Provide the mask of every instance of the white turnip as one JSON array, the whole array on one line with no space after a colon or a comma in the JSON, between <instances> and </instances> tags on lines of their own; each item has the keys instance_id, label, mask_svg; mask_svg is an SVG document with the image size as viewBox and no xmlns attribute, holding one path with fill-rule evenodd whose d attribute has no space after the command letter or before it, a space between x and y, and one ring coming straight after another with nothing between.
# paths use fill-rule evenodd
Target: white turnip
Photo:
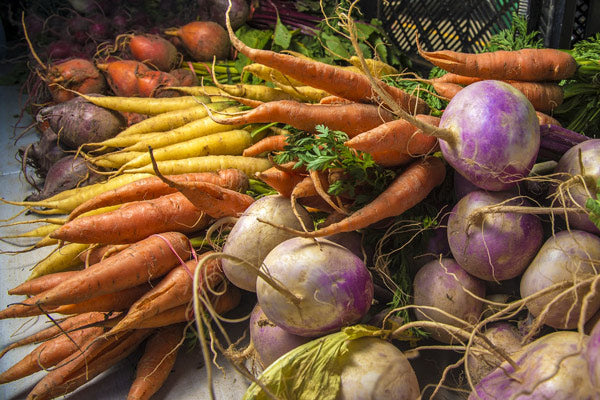
<instances>
[{"instance_id":1,"label":"white turnip","mask_svg":"<svg viewBox=\"0 0 600 400\"><path fill-rule=\"evenodd\" d=\"M450 258L444 258L431 261L419 269L413 281L413 293L417 319L424 321L431 321L460 327L464 327L466 323L474 323L479 320L483 307L483 302L475 297L483 298L485 294L485 286L483 281L470 275L454 260ZM446 343L454 342L453 336L441 326L437 328L425 328L435 340ZM424 307L434 307L451 315L461 320L455 319L443 314L439 311L422 308Z\"/></svg>"},{"instance_id":2,"label":"white turnip","mask_svg":"<svg viewBox=\"0 0 600 400\"><path fill-rule=\"evenodd\" d=\"M266 196L254 202L237 221L229 234L222 251L229 255L241 258L257 268L260 267L267 254L278 244L293 237L293 235L267 224L258 221L258 219L267 220L276 224L287 226L297 229L303 229L292 209L290 200L282 196ZM247 267L228 259L223 259L222 263L224 273L233 284L245 290L256 291L256 273ZM312 228L312 221L307 211L303 207L298 207L297 211L307 228Z\"/></svg>"},{"instance_id":3,"label":"white turnip","mask_svg":"<svg viewBox=\"0 0 600 400\"><path fill-rule=\"evenodd\" d=\"M526 206L530 203L521 198L516 198L514 194L509 192L490 192L478 190L465 195L453 208L448 220L448 241L454 258L462 268L478 278L490 281L500 281L516 277L522 273L528 266L537 253L543 242L543 231L541 222L537 216L531 214L502 212L494 213L474 214L481 207L498 205L515 206Z\"/></svg>"},{"instance_id":4,"label":"white turnip","mask_svg":"<svg viewBox=\"0 0 600 400\"><path fill-rule=\"evenodd\" d=\"M521 297L525 298L547 289L551 292L539 296L526 302L527 307L531 314L540 319L545 324L558 329L572 329L577 326L585 299L587 306L587 313L583 318L587 321L600 307L600 295L593 293L589 296L590 292L590 283L581 283L585 280L593 278L597 275L600 264L600 238L585 231L572 230L558 232L548 239L542 246L534 259L522 275L520 286ZM564 287L551 290L547 288L562 283Z\"/></svg>"},{"instance_id":5,"label":"white turnip","mask_svg":"<svg viewBox=\"0 0 600 400\"><path fill-rule=\"evenodd\" d=\"M371 305L374 290L371 276L362 260L342 246L324 239L316 240L296 237L285 241L275 247L264 260L261 270L290 291L294 299L285 296L260 277L257 281L256 290L259 304L267 317L280 327L293 334L310 337L326 334L357 322L366 314Z\"/></svg>"}]
</instances>

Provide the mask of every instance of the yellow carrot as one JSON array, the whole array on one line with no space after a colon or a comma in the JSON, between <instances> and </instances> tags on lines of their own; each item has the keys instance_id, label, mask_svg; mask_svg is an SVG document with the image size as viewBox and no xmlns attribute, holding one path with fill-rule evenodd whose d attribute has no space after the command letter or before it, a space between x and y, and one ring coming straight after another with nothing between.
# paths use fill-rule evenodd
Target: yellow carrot
<instances>
[{"instance_id":1,"label":"yellow carrot","mask_svg":"<svg viewBox=\"0 0 600 400\"><path fill-rule=\"evenodd\" d=\"M314 88L310 86L297 86L287 85L280 83L275 83L276 86L284 92L288 94L295 99L305 102L311 102L318 103L324 98L330 95L330 94L320 89Z\"/></svg>"},{"instance_id":2,"label":"yellow carrot","mask_svg":"<svg viewBox=\"0 0 600 400\"><path fill-rule=\"evenodd\" d=\"M390 65L381 61L372 59L365 59L367 65L369 69L371 74L376 77L380 78L387 75L394 75L400 73L397 69ZM359 68L361 72L364 72L360 60L357 56L353 56L348 60L354 67Z\"/></svg>"},{"instance_id":3,"label":"yellow carrot","mask_svg":"<svg viewBox=\"0 0 600 400\"><path fill-rule=\"evenodd\" d=\"M74 268L82 263L79 258L79 254L88 248L90 244L70 243L58 248L41 261L36 264L27 280L30 280L47 274L64 271Z\"/></svg>"},{"instance_id":4,"label":"yellow carrot","mask_svg":"<svg viewBox=\"0 0 600 400\"><path fill-rule=\"evenodd\" d=\"M225 155L210 155L212 156L194 157L178 160L172 160L157 162L158 168L163 175L171 175L187 173L217 171L223 169L234 168L238 169L250 176L254 176L255 173L264 171L272 166L268 159L260 158ZM145 166L123 171L125 174L136 173L154 173L153 169L151 164Z\"/></svg>"},{"instance_id":5,"label":"yellow carrot","mask_svg":"<svg viewBox=\"0 0 600 400\"><path fill-rule=\"evenodd\" d=\"M232 130L230 131L216 133L163 147L153 151L154 157L156 161L176 160L187 158L214 155L241 155L244 150L252 144L252 139L250 133L245 130ZM122 169L129 169L144 166L151 163L150 155L147 151L123 165Z\"/></svg>"},{"instance_id":6,"label":"yellow carrot","mask_svg":"<svg viewBox=\"0 0 600 400\"><path fill-rule=\"evenodd\" d=\"M155 115L175 110L185 109L205 103L210 103L210 98L206 96L199 97L195 96L168 97L160 98L127 97L111 96L92 96L80 94L80 96L95 105L117 111L138 113L148 115Z\"/></svg>"},{"instance_id":7,"label":"yellow carrot","mask_svg":"<svg viewBox=\"0 0 600 400\"><path fill-rule=\"evenodd\" d=\"M65 214L69 213L80 204L106 191L115 189L125 184L150 176L149 172L144 174L130 174L126 176L121 176L91 185L68 190L61 193L61 196L56 196L45 200L34 202L17 202L0 199L7 204L30 207L41 207L58 210Z\"/></svg>"}]
</instances>

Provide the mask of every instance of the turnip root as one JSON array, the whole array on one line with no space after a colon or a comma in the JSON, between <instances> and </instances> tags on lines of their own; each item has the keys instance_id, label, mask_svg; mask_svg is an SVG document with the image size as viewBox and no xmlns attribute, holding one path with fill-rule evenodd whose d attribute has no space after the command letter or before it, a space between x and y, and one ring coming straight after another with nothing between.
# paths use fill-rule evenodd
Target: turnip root
<instances>
[{"instance_id":1,"label":"turnip root","mask_svg":"<svg viewBox=\"0 0 600 400\"><path fill-rule=\"evenodd\" d=\"M600 323L596 322L596 323L590 334L589 339L587 346L586 356L588 364L588 368L590 380L593 386L596 390L596 395L600 397L600 327Z\"/></svg>"},{"instance_id":2,"label":"turnip root","mask_svg":"<svg viewBox=\"0 0 600 400\"><path fill-rule=\"evenodd\" d=\"M581 316L582 305L585 299L587 306L587 312L583 318L587 321L600 307L600 295L596 293L587 296L590 292L590 284L580 284L582 281L597 276L600 265L600 238L585 231L572 230L557 232L544 243L536 256L522 276L520 286L521 297L526 298L553 285L563 283L566 287L556 289L546 294L537 297L526 302L529 312L543 323L558 329L572 329L576 327ZM578 289L573 287L579 283Z\"/></svg>"},{"instance_id":3,"label":"turnip root","mask_svg":"<svg viewBox=\"0 0 600 400\"><path fill-rule=\"evenodd\" d=\"M448 220L448 239L452 255L459 265L469 273L481 279L491 281L500 281L516 277L522 273L528 266L537 253L543 242L543 231L541 222L537 216L529 214L504 212L479 214L475 217L474 211L485 206L491 206L499 204L513 206L526 206L530 203L523 199L517 198L511 192L489 192L478 190L465 195L453 208Z\"/></svg>"},{"instance_id":4,"label":"turnip root","mask_svg":"<svg viewBox=\"0 0 600 400\"><path fill-rule=\"evenodd\" d=\"M260 363L266 368L281 356L291 350L311 340L310 338L294 335L282 329L269 320L263 312L258 303L254 308L250 316L250 337Z\"/></svg>"},{"instance_id":5,"label":"turnip root","mask_svg":"<svg viewBox=\"0 0 600 400\"><path fill-rule=\"evenodd\" d=\"M165 30L165 34L178 37L187 51L195 61L212 61L214 56L215 58L221 60L228 58L230 51L230 44L229 37L226 30L222 26L215 22L211 21L193 21L177 29Z\"/></svg>"},{"instance_id":6,"label":"turnip root","mask_svg":"<svg viewBox=\"0 0 600 400\"><path fill-rule=\"evenodd\" d=\"M361 400L367 399L380 400L411 400L419 398L420 393L418 381L415 373L404 354L392 344L378 337L379 333L376 328L363 325L355 325L329 335L313 340L290 351L270 365L259 377L260 382L278 399L316 399ZM266 394L258 384L252 383L242 400L261 399L267 398Z\"/></svg>"},{"instance_id":7,"label":"turnip root","mask_svg":"<svg viewBox=\"0 0 600 400\"><path fill-rule=\"evenodd\" d=\"M229 11L229 15L232 27L235 30L244 24L248 18L250 13L250 8L247 0L231 0L231 10ZM227 12L229 4L229 0L212 0L204 2L208 10L208 20L216 22L225 28L225 13Z\"/></svg>"},{"instance_id":8,"label":"turnip root","mask_svg":"<svg viewBox=\"0 0 600 400\"><path fill-rule=\"evenodd\" d=\"M48 82L50 91L55 102L62 102L67 101L75 97L74 91L85 94L100 94L104 93L107 87L104 77L91 61L85 59L77 58L52 65L47 69L46 78ZM70 89L71 91L65 90Z\"/></svg>"},{"instance_id":9,"label":"turnip root","mask_svg":"<svg viewBox=\"0 0 600 400\"><path fill-rule=\"evenodd\" d=\"M270 225L257 221L261 219L271 221L276 224L288 226L298 229L303 229L291 206L290 200L282 196L266 196L259 199L249 206L235 224L228 236L223 249L224 253L243 259L257 268L261 266L264 259L273 248L282 242L294 236ZM233 284L245 290L256 292L256 273L245 266L228 259L223 259L222 264L225 275ZM312 221L308 213L305 209L298 207L297 211L306 227L312 227Z\"/></svg>"},{"instance_id":10,"label":"turnip root","mask_svg":"<svg viewBox=\"0 0 600 400\"><path fill-rule=\"evenodd\" d=\"M285 296L260 277L257 281L256 290L259 304L267 317L277 325L289 332L301 336L314 337L335 331L345 326L355 323L363 317L370 308L373 297L373 283L370 275L362 260L347 249L333 242L323 239L316 240L296 237L285 241L275 247L264 259L261 270L290 291L294 295L294 299Z\"/></svg>"},{"instance_id":11,"label":"turnip root","mask_svg":"<svg viewBox=\"0 0 600 400\"><path fill-rule=\"evenodd\" d=\"M341 377L341 392L336 399L343 400L374 399L373 400L401 399L411 400L419 398L420 392L417 377L406 357L401 351L392 344L384 340L373 337L364 337L350 342L348 346L348 354L343 366Z\"/></svg>"},{"instance_id":12,"label":"turnip root","mask_svg":"<svg viewBox=\"0 0 600 400\"><path fill-rule=\"evenodd\" d=\"M505 322L498 322L487 326L483 334L493 345L503 350L506 354L510 355L521 349L521 341L523 338L518 329L512 324ZM477 348L472 348L468 355L468 361L467 363L472 382L476 384L500 365L503 360L499 358L496 353L484 352Z\"/></svg>"},{"instance_id":13,"label":"turnip root","mask_svg":"<svg viewBox=\"0 0 600 400\"><path fill-rule=\"evenodd\" d=\"M126 123L121 114L95 105L88 102L80 97L52 106L46 107L39 111L36 118L38 122L47 121L52 129L58 136L58 140L61 145L67 148L76 149L87 143L94 142L99 142L115 136L125 127Z\"/></svg>"},{"instance_id":14,"label":"turnip root","mask_svg":"<svg viewBox=\"0 0 600 400\"><path fill-rule=\"evenodd\" d=\"M522 400L529 399L547 399L560 400L583 399L597 399L597 393L592 385L588 372L588 364L585 357L586 344L589 338L576 332L562 331L546 335L525 346L520 350L513 354L513 359L518 366L517 370L505 361L498 368L481 380L469 397L469 400L485 400L508 399Z\"/></svg>"},{"instance_id":15,"label":"turnip root","mask_svg":"<svg viewBox=\"0 0 600 400\"><path fill-rule=\"evenodd\" d=\"M585 210L585 205L588 198L596 198L597 192L596 186L600 176L600 139L591 139L583 142L569 149L560 159L555 169L555 173L565 174L564 180L573 177L579 179L572 179L558 186L555 195L559 204L569 207L576 207ZM570 227L573 228L586 231L600 235L600 229L598 229L585 212L580 213L568 212L566 216Z\"/></svg>"},{"instance_id":16,"label":"turnip root","mask_svg":"<svg viewBox=\"0 0 600 400\"><path fill-rule=\"evenodd\" d=\"M439 260L434 260L421 267L415 276L413 283L414 304L416 308L416 316L418 320L431 321L460 327L475 323L479 320L483 307L483 302L475 297L483 298L485 294L485 287L484 282L470 275L454 260L450 258L443 258ZM451 343L457 341L454 337L442 328L427 328L426 329L434 339L444 343ZM455 319L443 314L439 311L422 308L425 307L434 307L459 319Z\"/></svg>"},{"instance_id":17,"label":"turnip root","mask_svg":"<svg viewBox=\"0 0 600 400\"><path fill-rule=\"evenodd\" d=\"M144 35L133 35L129 41L129 48L134 58L139 61L147 63L153 66L158 70L167 72L175 68L178 62L178 55L177 50L173 44L160 36L156 35L146 34Z\"/></svg>"}]
</instances>

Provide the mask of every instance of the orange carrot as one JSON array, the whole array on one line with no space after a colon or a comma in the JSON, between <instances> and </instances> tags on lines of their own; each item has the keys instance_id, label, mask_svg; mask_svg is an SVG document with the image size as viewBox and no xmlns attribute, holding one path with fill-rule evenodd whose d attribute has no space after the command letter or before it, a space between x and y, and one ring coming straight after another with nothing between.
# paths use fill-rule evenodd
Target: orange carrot
<instances>
[{"instance_id":1,"label":"orange carrot","mask_svg":"<svg viewBox=\"0 0 600 400\"><path fill-rule=\"evenodd\" d=\"M577 65L573 57L567 53L556 49L524 49L516 51L501 51L471 54L456 52L447 50L430 52L423 51L419 45L419 54L433 64L447 71L460 75L487 79L529 81L557 81L570 78L575 73Z\"/></svg>"},{"instance_id":2,"label":"orange carrot","mask_svg":"<svg viewBox=\"0 0 600 400\"><path fill-rule=\"evenodd\" d=\"M560 122L554 118L548 115L538 111L536 111L540 125L544 125L548 124L561 126Z\"/></svg>"},{"instance_id":3,"label":"orange carrot","mask_svg":"<svg viewBox=\"0 0 600 400\"><path fill-rule=\"evenodd\" d=\"M414 160L414 157L408 154L404 151L395 149L397 150L382 151L373 153L370 153L371 157L375 163L381 166L388 168L400 166L405 165L409 163Z\"/></svg>"},{"instance_id":4,"label":"orange carrot","mask_svg":"<svg viewBox=\"0 0 600 400\"><path fill-rule=\"evenodd\" d=\"M87 266L95 264L99 262L105 258L125 249L130 245L124 244L122 245L109 245L93 246L88 249L80 254L80 260Z\"/></svg>"},{"instance_id":5,"label":"orange carrot","mask_svg":"<svg viewBox=\"0 0 600 400\"><path fill-rule=\"evenodd\" d=\"M47 290L37 295L32 296L21 302L9 305L8 307L0 311L0 319L17 318L21 318L35 316L40 315L51 312L56 307L48 306L37 306L36 302L43 297L45 293L52 289Z\"/></svg>"},{"instance_id":6,"label":"orange carrot","mask_svg":"<svg viewBox=\"0 0 600 400\"><path fill-rule=\"evenodd\" d=\"M256 174L257 178L261 180L274 189L278 191L281 195L289 198L295 186L304 179L304 176L298 173L284 171L275 167L270 167L272 168Z\"/></svg>"},{"instance_id":7,"label":"orange carrot","mask_svg":"<svg viewBox=\"0 0 600 400\"><path fill-rule=\"evenodd\" d=\"M46 275L27 281L16 287L8 291L8 294L13 295L22 295L31 296L36 295L55 286L64 280L78 273L78 271L65 271L63 272L59 272Z\"/></svg>"},{"instance_id":8,"label":"orange carrot","mask_svg":"<svg viewBox=\"0 0 600 400\"><path fill-rule=\"evenodd\" d=\"M131 332L106 339L98 340L83 346L83 353L77 352L63 362L61 367L52 370L40 380L27 396L27 400L44 400L62 396L71 392L132 353L144 339L149 336L152 330L145 329Z\"/></svg>"},{"instance_id":9,"label":"orange carrot","mask_svg":"<svg viewBox=\"0 0 600 400\"><path fill-rule=\"evenodd\" d=\"M361 229L388 217L400 215L424 199L431 191L435 187L441 184L445 177L446 169L443 161L436 157L431 157L424 160L415 161L409 166L392 182L388 188L370 203L352 214L341 221L315 231L308 232L298 231L284 227L280 228L303 237L321 237Z\"/></svg>"},{"instance_id":10,"label":"orange carrot","mask_svg":"<svg viewBox=\"0 0 600 400\"><path fill-rule=\"evenodd\" d=\"M285 135L274 135L272 136L268 136L262 139L256 143L250 146L243 151L242 155L248 157L254 157L259 155L263 153L277 151L282 151L287 144Z\"/></svg>"},{"instance_id":11,"label":"orange carrot","mask_svg":"<svg viewBox=\"0 0 600 400\"><path fill-rule=\"evenodd\" d=\"M109 333L112 334L137 327L137 322L154 316L166 310L188 303L192 300L193 290L193 286L192 277L198 263L195 259L187 262L185 266L179 266L170 271L156 286L138 299L130 308L125 316ZM202 288L206 290L210 289L214 290L217 284L223 280L224 276L222 272L220 262L214 258L211 262L205 263L201 276L206 276L207 281L202 282Z\"/></svg>"},{"instance_id":12,"label":"orange carrot","mask_svg":"<svg viewBox=\"0 0 600 400\"><path fill-rule=\"evenodd\" d=\"M183 341L185 332L185 324L178 324L158 329L149 337L146 343L144 352L137 365L136 375L135 379L130 388L127 398L127 400L147 400L160 389L170 373L176 359L178 351Z\"/></svg>"},{"instance_id":13,"label":"orange carrot","mask_svg":"<svg viewBox=\"0 0 600 400\"><path fill-rule=\"evenodd\" d=\"M411 124L401 119L388 122L370 130L362 133L345 142L345 146L371 154L387 151L399 151L409 155L420 155L425 154L431 150L435 145L437 138L424 134ZM425 115L417 115L416 118L422 121L432 125L438 126L440 119L436 117Z\"/></svg>"},{"instance_id":14,"label":"orange carrot","mask_svg":"<svg viewBox=\"0 0 600 400\"><path fill-rule=\"evenodd\" d=\"M227 216L239 216L255 201L251 196L231 190L206 182L177 182L170 180L161 174L150 150L150 155L155 174L164 182L170 186L175 188L183 195L199 210L214 218L219 218Z\"/></svg>"},{"instance_id":15,"label":"orange carrot","mask_svg":"<svg viewBox=\"0 0 600 400\"><path fill-rule=\"evenodd\" d=\"M237 50L255 62L265 65L279 71L284 74L305 84L343 98L358 102L369 102L377 98L366 75L309 59L302 58L270 51L251 48L238 39L229 25L228 30L231 43ZM402 108L409 112L424 113L428 112L428 106L424 101L399 89L378 81L378 82L395 100Z\"/></svg>"},{"instance_id":16,"label":"orange carrot","mask_svg":"<svg viewBox=\"0 0 600 400\"><path fill-rule=\"evenodd\" d=\"M41 297L34 304L49 306L56 306L83 302L91 298L137 286L164 275L177 265L181 259L186 260L190 258L190 243L184 234L175 232L166 232L158 235L152 235L136 243L132 244L129 248L83 270L77 275L61 283L55 287L43 293Z\"/></svg>"},{"instance_id":17,"label":"orange carrot","mask_svg":"<svg viewBox=\"0 0 600 400\"><path fill-rule=\"evenodd\" d=\"M51 326L10 344L0 351L0 358L9 351L13 349L34 343L39 343L62 334L64 332L69 332L91 324L95 324L104 320L108 320L108 314L97 312L91 312L72 316L61 321L57 321Z\"/></svg>"},{"instance_id":18,"label":"orange carrot","mask_svg":"<svg viewBox=\"0 0 600 400\"><path fill-rule=\"evenodd\" d=\"M52 237L60 240L77 243L103 243L122 244L135 242L156 233L175 231L187 233L196 231L206 226L210 220L206 214L194 206L185 196L178 192L159 197L151 200L131 202L116 210L100 214L77 218L63 225L52 233Z\"/></svg>"},{"instance_id":19,"label":"orange carrot","mask_svg":"<svg viewBox=\"0 0 600 400\"><path fill-rule=\"evenodd\" d=\"M87 342L91 339L98 337L103 333L104 329L101 327L89 327L56 337L43 343L37 347L22 359L0 375L0 384L2 384L23 378L37 372L54 366L80 349L82 344Z\"/></svg>"},{"instance_id":20,"label":"orange carrot","mask_svg":"<svg viewBox=\"0 0 600 400\"><path fill-rule=\"evenodd\" d=\"M451 83L464 86L474 83L483 79L478 77L474 77L464 76L452 73L446 73L440 77L434 78L429 80L428 82L433 84L434 83Z\"/></svg>"},{"instance_id":21,"label":"orange carrot","mask_svg":"<svg viewBox=\"0 0 600 400\"><path fill-rule=\"evenodd\" d=\"M71 220L85 212L103 207L135 201L154 199L163 195L173 193L178 190L166 184L154 175L125 185L121 187L101 194L85 202L71 212L68 219ZM212 183L234 190L242 192L246 190L248 186L248 178L245 173L237 169L230 168L213 172L192 173L177 175L168 175L169 179L176 182L197 181L202 181Z\"/></svg>"},{"instance_id":22,"label":"orange carrot","mask_svg":"<svg viewBox=\"0 0 600 400\"><path fill-rule=\"evenodd\" d=\"M152 288L148 282L134 287L121 290L117 292L97 296L85 301L73 304L69 304L57 307L52 312L63 314L78 314L90 312L108 312L123 311L127 309Z\"/></svg>"},{"instance_id":23,"label":"orange carrot","mask_svg":"<svg viewBox=\"0 0 600 400\"><path fill-rule=\"evenodd\" d=\"M302 103L289 100L282 100L265 103L239 116L230 116L226 118L211 117L216 123L230 125L278 122L288 124L298 129L311 132L316 132L315 127L320 124L327 126L332 130L338 130L344 132L351 137L384 123L396 119L392 113L375 105L356 103L327 105Z\"/></svg>"},{"instance_id":24,"label":"orange carrot","mask_svg":"<svg viewBox=\"0 0 600 400\"><path fill-rule=\"evenodd\" d=\"M563 95L563 91L562 87L555 83L545 82L530 82L506 81L511 85L523 93L532 104L535 110L542 112L550 112L562 103L564 98Z\"/></svg>"},{"instance_id":25,"label":"orange carrot","mask_svg":"<svg viewBox=\"0 0 600 400\"><path fill-rule=\"evenodd\" d=\"M331 95L323 98L319 101L319 104L347 104L353 102L351 101L338 96Z\"/></svg>"},{"instance_id":26,"label":"orange carrot","mask_svg":"<svg viewBox=\"0 0 600 400\"><path fill-rule=\"evenodd\" d=\"M459 91L463 89L463 86L454 83L446 82L432 82L432 86L439 95L447 99L452 99Z\"/></svg>"},{"instance_id":27,"label":"orange carrot","mask_svg":"<svg viewBox=\"0 0 600 400\"><path fill-rule=\"evenodd\" d=\"M137 325L137 329L156 328L170 325L182 322L194 321L194 315L193 310L187 303L164 311L154 316L138 321ZM233 309L238 306L241 300L241 290L229 283L225 292L217 297L212 296L211 301L212 306L217 314L223 314Z\"/></svg>"}]
</instances>

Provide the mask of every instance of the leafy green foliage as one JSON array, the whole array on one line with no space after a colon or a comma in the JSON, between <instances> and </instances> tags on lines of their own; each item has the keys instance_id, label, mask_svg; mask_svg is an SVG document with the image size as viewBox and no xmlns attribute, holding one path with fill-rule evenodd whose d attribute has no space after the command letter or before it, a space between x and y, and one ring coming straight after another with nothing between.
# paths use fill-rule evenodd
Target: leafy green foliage
<instances>
[{"instance_id":1,"label":"leafy green foliage","mask_svg":"<svg viewBox=\"0 0 600 400\"><path fill-rule=\"evenodd\" d=\"M484 48L483 52L491 52L501 50L509 51L516 50L520 50L526 48L543 48L543 41L539 37L539 31L527 32L527 22L526 18L520 16L513 12L512 17L512 23L509 29L503 30L491 37L488 43Z\"/></svg>"},{"instance_id":2,"label":"leafy green foliage","mask_svg":"<svg viewBox=\"0 0 600 400\"><path fill-rule=\"evenodd\" d=\"M600 193L597 192L596 199L592 198L588 198L586 202L586 207L590 212L589 217L592 222L600 229ZM597 188L600 187L600 180L597 184Z\"/></svg>"},{"instance_id":3,"label":"leafy green foliage","mask_svg":"<svg viewBox=\"0 0 600 400\"><path fill-rule=\"evenodd\" d=\"M344 142L348 140L348 135L340 131L333 131L321 124L316 127L319 134L315 134L304 132L298 132L291 135L286 139L288 144L282 152L275 156L274 161L280 164L292 161L296 162L295 167L305 166L309 170L323 171L340 169L344 172L343 177L331 184L328 192L333 195L345 195L355 198L355 207L365 204L374 198L387 187L395 175L393 171L381 167L374 162L371 156L365 153L355 151L345 146Z\"/></svg>"}]
</instances>

